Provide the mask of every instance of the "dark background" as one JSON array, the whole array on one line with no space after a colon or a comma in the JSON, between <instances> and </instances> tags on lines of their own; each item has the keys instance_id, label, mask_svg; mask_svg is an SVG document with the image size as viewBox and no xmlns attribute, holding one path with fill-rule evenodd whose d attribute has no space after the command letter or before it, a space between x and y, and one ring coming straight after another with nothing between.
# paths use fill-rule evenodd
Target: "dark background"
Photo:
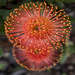
<instances>
[{"instance_id":1,"label":"dark background","mask_svg":"<svg viewBox=\"0 0 75 75\"><path fill-rule=\"evenodd\" d=\"M15 8L16 8L21 4L25 2L30 2L30 1L34 2L38 1L42 2L40 1L45 1L43 0L0 0L0 75L75 75L75 0L45 0L47 4L52 3L59 6L59 8L64 8L67 13L70 17L72 25L72 29L70 39L66 44L65 51L64 51L62 59L59 64L56 64L58 65L54 67L50 70L39 72L37 72L29 71L21 67L17 64L12 56L11 49L12 51L12 46L5 35L4 30L4 21L11 11Z\"/></svg>"}]
</instances>

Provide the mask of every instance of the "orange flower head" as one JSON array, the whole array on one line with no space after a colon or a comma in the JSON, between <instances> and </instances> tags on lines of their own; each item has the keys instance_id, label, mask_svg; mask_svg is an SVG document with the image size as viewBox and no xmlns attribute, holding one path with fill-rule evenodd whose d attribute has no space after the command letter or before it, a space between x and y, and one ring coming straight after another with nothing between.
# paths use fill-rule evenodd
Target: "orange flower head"
<instances>
[{"instance_id":1,"label":"orange flower head","mask_svg":"<svg viewBox=\"0 0 75 75\"><path fill-rule=\"evenodd\" d=\"M18 63L22 66L30 70L37 71L45 70L52 67L54 65L58 62L61 56L63 47L63 44L65 44L66 39L69 38L70 31L71 29L71 25L68 15L67 16L63 9L62 10L58 10L58 7L51 4L48 7L47 4L45 2L39 3L35 3L29 2L31 3L26 3L22 5L18 8L14 9L14 11L10 13L10 14L7 18L5 22L5 30L6 34L10 41L13 45L13 49L12 51L13 55L15 58L17 62Z\"/></svg>"}]
</instances>

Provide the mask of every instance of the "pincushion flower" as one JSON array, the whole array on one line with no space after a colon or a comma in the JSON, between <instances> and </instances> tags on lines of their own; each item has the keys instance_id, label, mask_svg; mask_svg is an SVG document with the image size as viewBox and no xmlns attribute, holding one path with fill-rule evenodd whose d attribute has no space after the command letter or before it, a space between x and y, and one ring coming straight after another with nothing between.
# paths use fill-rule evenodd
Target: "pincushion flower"
<instances>
[{"instance_id":1,"label":"pincushion flower","mask_svg":"<svg viewBox=\"0 0 75 75\"><path fill-rule=\"evenodd\" d=\"M10 13L10 14L7 18L5 22L5 30L6 34L10 41L13 45L13 49L12 51L13 55L15 58L17 62L18 63L22 66L30 70L37 71L45 70L49 68L50 68L57 63L58 63L62 53L63 48L63 44L65 44L67 38L69 38L71 27L71 25L68 15L67 16L63 9L62 10L58 10L58 7L51 4L48 7L47 4L45 2L39 3L33 3L31 2L29 3L22 4L19 8L14 9L14 11Z\"/></svg>"}]
</instances>

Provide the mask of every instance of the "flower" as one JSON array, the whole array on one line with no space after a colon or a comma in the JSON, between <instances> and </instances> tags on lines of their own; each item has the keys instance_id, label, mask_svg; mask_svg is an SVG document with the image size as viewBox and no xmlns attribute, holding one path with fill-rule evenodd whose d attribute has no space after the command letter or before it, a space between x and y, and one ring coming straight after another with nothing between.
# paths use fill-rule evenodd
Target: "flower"
<instances>
[{"instance_id":1,"label":"flower","mask_svg":"<svg viewBox=\"0 0 75 75\"><path fill-rule=\"evenodd\" d=\"M10 13L10 14L7 18L5 22L5 30L6 34L10 41L13 45L13 49L12 51L13 55L15 58L17 62L18 63L22 66L30 70L37 71L45 70L50 68L57 63L58 63L62 53L63 49L63 43L64 45L66 41L70 34L71 29L71 25L68 15L67 16L63 9L59 10L58 11L58 7L53 5L54 4L50 4L48 7L47 4L45 2L37 3L39 2L35 3L29 2L31 3L27 3L23 4L18 8L14 9L14 11Z\"/></svg>"}]
</instances>

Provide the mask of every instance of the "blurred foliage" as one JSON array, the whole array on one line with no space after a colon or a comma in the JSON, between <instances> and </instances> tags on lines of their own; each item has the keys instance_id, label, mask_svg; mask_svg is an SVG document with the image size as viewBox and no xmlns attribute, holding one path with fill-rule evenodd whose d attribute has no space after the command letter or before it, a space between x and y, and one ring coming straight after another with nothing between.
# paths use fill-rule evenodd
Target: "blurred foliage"
<instances>
[{"instance_id":1,"label":"blurred foliage","mask_svg":"<svg viewBox=\"0 0 75 75\"><path fill-rule=\"evenodd\" d=\"M65 72L61 74L63 75L68 75L65 73Z\"/></svg>"},{"instance_id":2,"label":"blurred foliage","mask_svg":"<svg viewBox=\"0 0 75 75\"><path fill-rule=\"evenodd\" d=\"M3 24L4 21L0 15L0 25L1 23L0 28L0 34L4 34L4 22Z\"/></svg>"},{"instance_id":3,"label":"blurred foliage","mask_svg":"<svg viewBox=\"0 0 75 75\"><path fill-rule=\"evenodd\" d=\"M57 2L62 1L60 2L70 3L74 3L75 1L75 0L56 0Z\"/></svg>"},{"instance_id":4,"label":"blurred foliage","mask_svg":"<svg viewBox=\"0 0 75 75\"><path fill-rule=\"evenodd\" d=\"M62 0L63 2L70 3L74 3L75 1L75 0Z\"/></svg>"},{"instance_id":5,"label":"blurred foliage","mask_svg":"<svg viewBox=\"0 0 75 75\"><path fill-rule=\"evenodd\" d=\"M0 6L5 6L7 1L8 0L0 0Z\"/></svg>"},{"instance_id":6,"label":"blurred foliage","mask_svg":"<svg viewBox=\"0 0 75 75\"><path fill-rule=\"evenodd\" d=\"M3 70L6 65L5 63L0 63L0 70Z\"/></svg>"},{"instance_id":7,"label":"blurred foliage","mask_svg":"<svg viewBox=\"0 0 75 75\"><path fill-rule=\"evenodd\" d=\"M13 9L10 10L0 9L0 25L1 23L0 28L0 34L4 34L4 21L9 14Z\"/></svg>"},{"instance_id":8,"label":"blurred foliage","mask_svg":"<svg viewBox=\"0 0 75 75\"><path fill-rule=\"evenodd\" d=\"M0 49L0 56L4 55L3 54L3 51L1 47Z\"/></svg>"},{"instance_id":9,"label":"blurred foliage","mask_svg":"<svg viewBox=\"0 0 75 75\"><path fill-rule=\"evenodd\" d=\"M71 20L71 23L75 22L75 18L71 17L70 16Z\"/></svg>"},{"instance_id":10,"label":"blurred foliage","mask_svg":"<svg viewBox=\"0 0 75 75\"><path fill-rule=\"evenodd\" d=\"M63 54L61 59L60 60L61 64L64 63L65 63L66 59L71 55L74 53L75 53L75 46L72 41L67 40L69 41L66 42L66 45L63 50Z\"/></svg>"}]
</instances>

